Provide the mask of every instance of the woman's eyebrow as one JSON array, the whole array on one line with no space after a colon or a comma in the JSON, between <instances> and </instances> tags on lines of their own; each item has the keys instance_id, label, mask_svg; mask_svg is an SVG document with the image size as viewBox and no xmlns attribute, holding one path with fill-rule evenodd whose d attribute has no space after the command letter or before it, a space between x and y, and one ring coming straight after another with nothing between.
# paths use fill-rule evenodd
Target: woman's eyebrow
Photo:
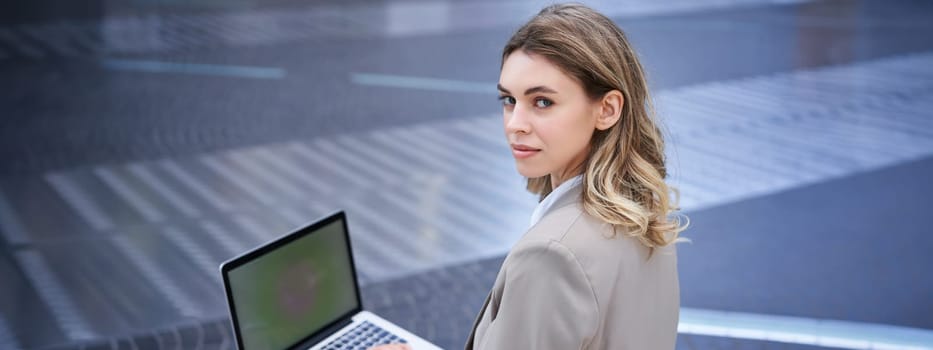
<instances>
[{"instance_id":1,"label":"woman's eyebrow","mask_svg":"<svg viewBox=\"0 0 933 350\"><path fill-rule=\"evenodd\" d=\"M525 91L525 95L528 95L536 93L544 93L555 94L558 92L546 86L537 86L530 88ZM498 90L507 94L512 94L500 84L497 85Z\"/></svg>"},{"instance_id":2,"label":"woman's eyebrow","mask_svg":"<svg viewBox=\"0 0 933 350\"><path fill-rule=\"evenodd\" d=\"M545 86L537 86L528 89L525 91L525 95L528 95L536 93L544 93L555 94L558 92L554 90Z\"/></svg>"}]
</instances>

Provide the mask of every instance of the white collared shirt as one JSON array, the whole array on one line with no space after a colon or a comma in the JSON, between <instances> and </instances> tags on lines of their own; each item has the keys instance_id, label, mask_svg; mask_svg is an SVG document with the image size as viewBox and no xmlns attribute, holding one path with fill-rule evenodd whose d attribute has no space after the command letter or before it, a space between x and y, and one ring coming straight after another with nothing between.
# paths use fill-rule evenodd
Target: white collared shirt
<instances>
[{"instance_id":1,"label":"white collared shirt","mask_svg":"<svg viewBox=\"0 0 933 350\"><path fill-rule=\"evenodd\" d=\"M580 185L582 182L582 174L565 181L544 198L541 202L539 202L532 214L529 227L531 227L538 223L542 217L560 197L575 187Z\"/></svg>"}]
</instances>

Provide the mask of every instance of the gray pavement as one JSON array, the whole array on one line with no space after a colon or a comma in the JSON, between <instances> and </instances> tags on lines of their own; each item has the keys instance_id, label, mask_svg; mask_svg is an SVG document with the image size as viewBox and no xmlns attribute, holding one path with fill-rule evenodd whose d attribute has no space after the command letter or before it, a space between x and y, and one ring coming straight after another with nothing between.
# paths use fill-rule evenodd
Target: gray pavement
<instances>
[{"instance_id":1,"label":"gray pavement","mask_svg":"<svg viewBox=\"0 0 933 350\"><path fill-rule=\"evenodd\" d=\"M219 262L335 209L347 209L367 307L447 348L459 348L507 249L522 233L534 203L515 173L503 144L494 92L499 50L513 28L542 5L536 2L320 2L266 1L247 8L196 2L186 5L111 2L80 9L37 3L0 11L0 158L0 284L0 349L108 349L232 348L217 268ZM797 323L840 321L844 340L885 325L933 330L928 248L932 245L921 222L931 194L933 59L933 5L919 1L671 1L625 3L593 2L629 32L648 68L670 145L671 183L682 190L682 203L693 224L680 251L683 311L678 349L751 349L880 348L883 344L788 335L787 315ZM737 321L715 323L696 317L705 312L760 314L764 326L751 329Z\"/></svg>"}]
</instances>

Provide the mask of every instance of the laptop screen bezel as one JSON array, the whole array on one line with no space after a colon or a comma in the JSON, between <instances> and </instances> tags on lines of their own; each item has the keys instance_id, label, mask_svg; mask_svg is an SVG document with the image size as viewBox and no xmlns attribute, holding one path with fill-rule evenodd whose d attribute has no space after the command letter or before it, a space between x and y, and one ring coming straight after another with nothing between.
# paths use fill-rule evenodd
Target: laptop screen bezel
<instances>
[{"instance_id":1,"label":"laptop screen bezel","mask_svg":"<svg viewBox=\"0 0 933 350\"><path fill-rule=\"evenodd\" d=\"M286 348L291 349L312 339L334 331L335 325L351 320L353 316L362 311L362 305L355 264L353 257L346 216L342 210L331 215L291 232L261 246L223 263L220 267L228 306L233 329L238 349L245 350L235 307L229 276L229 272L237 268L298 239L302 238L338 221L341 222L351 269L356 306L346 313L341 315L322 327L295 342Z\"/></svg>"}]
</instances>

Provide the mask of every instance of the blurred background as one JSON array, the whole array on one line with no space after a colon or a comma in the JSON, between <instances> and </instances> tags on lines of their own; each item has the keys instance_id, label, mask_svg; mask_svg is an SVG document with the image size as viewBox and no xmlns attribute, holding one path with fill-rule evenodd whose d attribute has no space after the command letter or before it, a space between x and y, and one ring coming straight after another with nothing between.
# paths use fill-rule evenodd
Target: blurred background
<instances>
[{"instance_id":1,"label":"blurred background","mask_svg":"<svg viewBox=\"0 0 933 350\"><path fill-rule=\"evenodd\" d=\"M336 210L347 210L365 307L448 349L461 348L506 252L523 233L536 202L517 175L501 129L501 110L495 92L501 48L514 30L548 2L538 1L398 0L127 0L69 1L36 0L0 2L0 349L234 349L218 267L220 262ZM681 190L681 206L692 222L679 251L682 306L677 349L933 349L933 233L928 223L933 202L933 5L930 1L780 0L624 0L584 2L614 19L632 39L648 71L659 114L667 134L670 183Z\"/></svg>"}]
</instances>

